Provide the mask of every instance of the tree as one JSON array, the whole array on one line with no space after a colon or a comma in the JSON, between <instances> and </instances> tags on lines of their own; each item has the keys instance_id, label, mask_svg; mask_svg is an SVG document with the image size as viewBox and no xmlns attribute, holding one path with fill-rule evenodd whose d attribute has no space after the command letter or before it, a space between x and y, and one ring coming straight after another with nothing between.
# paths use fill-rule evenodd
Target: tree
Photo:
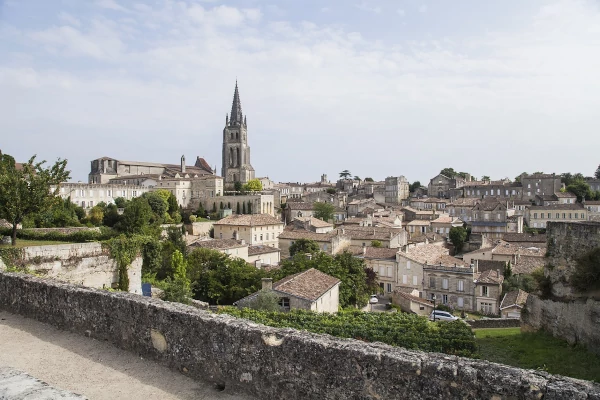
<instances>
[{"instance_id":1,"label":"tree","mask_svg":"<svg viewBox=\"0 0 600 400\"><path fill-rule=\"evenodd\" d=\"M515 178L514 180L516 183L520 183L521 181L521 177L524 175L528 175L527 172L524 172L522 173L516 177Z\"/></svg>"},{"instance_id":2,"label":"tree","mask_svg":"<svg viewBox=\"0 0 600 400\"><path fill-rule=\"evenodd\" d=\"M256 297L247 303L245 307L257 310L260 310L270 312L274 312L281 311L281 307L279 304L279 297L272 291L264 290L260 290Z\"/></svg>"},{"instance_id":3,"label":"tree","mask_svg":"<svg viewBox=\"0 0 600 400\"><path fill-rule=\"evenodd\" d=\"M334 195L332 194L336 194L336 192L337 192L335 188L327 188L326 191L326 193Z\"/></svg>"},{"instance_id":4,"label":"tree","mask_svg":"<svg viewBox=\"0 0 600 400\"><path fill-rule=\"evenodd\" d=\"M114 202L118 209L119 208L124 209L127 203L127 201L125 198L121 197L118 197L114 199Z\"/></svg>"},{"instance_id":5,"label":"tree","mask_svg":"<svg viewBox=\"0 0 600 400\"><path fill-rule=\"evenodd\" d=\"M313 205L313 213L314 217L320 219L324 221L328 221L333 220L334 216L335 208L332 204L324 202L315 202Z\"/></svg>"},{"instance_id":6,"label":"tree","mask_svg":"<svg viewBox=\"0 0 600 400\"><path fill-rule=\"evenodd\" d=\"M186 263L181 252L177 250L173 253L171 263L174 271L174 275L173 279L167 277L163 299L167 301L177 302L187 304L192 294L190 281L187 275L186 268Z\"/></svg>"},{"instance_id":7,"label":"tree","mask_svg":"<svg viewBox=\"0 0 600 400\"><path fill-rule=\"evenodd\" d=\"M236 210L236 214L241 214L241 211L240 204L241 203L237 202Z\"/></svg>"},{"instance_id":8,"label":"tree","mask_svg":"<svg viewBox=\"0 0 600 400\"><path fill-rule=\"evenodd\" d=\"M89 217L90 221L93 225L98 226L102 224L104 217L104 213L101 206L95 205L90 211Z\"/></svg>"},{"instance_id":9,"label":"tree","mask_svg":"<svg viewBox=\"0 0 600 400\"><path fill-rule=\"evenodd\" d=\"M367 177L363 180L366 182L374 182L373 178L369 177Z\"/></svg>"},{"instance_id":10,"label":"tree","mask_svg":"<svg viewBox=\"0 0 600 400\"><path fill-rule=\"evenodd\" d=\"M577 202L581 202L585 199L589 200L593 195L593 194L589 185L585 180L581 179L577 179L567 186L566 189L569 192L577 196Z\"/></svg>"},{"instance_id":11,"label":"tree","mask_svg":"<svg viewBox=\"0 0 600 400\"><path fill-rule=\"evenodd\" d=\"M244 186L244 190L252 192L260 191L263 189L261 181L258 179L250 179Z\"/></svg>"},{"instance_id":12,"label":"tree","mask_svg":"<svg viewBox=\"0 0 600 400\"><path fill-rule=\"evenodd\" d=\"M354 178L352 179L356 180L361 181L361 178L358 176L354 176Z\"/></svg>"},{"instance_id":13,"label":"tree","mask_svg":"<svg viewBox=\"0 0 600 400\"><path fill-rule=\"evenodd\" d=\"M246 204L244 201L242 204L242 214L246 214Z\"/></svg>"},{"instance_id":14,"label":"tree","mask_svg":"<svg viewBox=\"0 0 600 400\"><path fill-rule=\"evenodd\" d=\"M375 240L371 241L371 246L375 248L381 248L382 246L382 242L378 240Z\"/></svg>"},{"instance_id":15,"label":"tree","mask_svg":"<svg viewBox=\"0 0 600 400\"><path fill-rule=\"evenodd\" d=\"M460 252L466 240L467 236L467 230L463 227L452 227L449 232L449 238L456 250L456 252Z\"/></svg>"},{"instance_id":16,"label":"tree","mask_svg":"<svg viewBox=\"0 0 600 400\"><path fill-rule=\"evenodd\" d=\"M142 196L150 207L153 213L153 221L163 222L165 216L169 208L168 199L171 194L170 192L162 189L156 191L144 193L144 195ZM137 199L133 199L129 202L132 202Z\"/></svg>"},{"instance_id":17,"label":"tree","mask_svg":"<svg viewBox=\"0 0 600 400\"><path fill-rule=\"evenodd\" d=\"M318 243L313 240L307 239L298 239L293 242L289 249L290 256L292 257L296 254L304 254L309 253L313 254L319 252L320 250Z\"/></svg>"},{"instance_id":18,"label":"tree","mask_svg":"<svg viewBox=\"0 0 600 400\"><path fill-rule=\"evenodd\" d=\"M340 178L344 179L348 179L351 175L350 171L348 170L343 170L343 171L339 173Z\"/></svg>"},{"instance_id":19,"label":"tree","mask_svg":"<svg viewBox=\"0 0 600 400\"><path fill-rule=\"evenodd\" d=\"M137 197L128 202L123 213L121 220L118 225L120 231L130 234L144 234L153 217L153 211L145 197Z\"/></svg>"},{"instance_id":20,"label":"tree","mask_svg":"<svg viewBox=\"0 0 600 400\"><path fill-rule=\"evenodd\" d=\"M45 161L36 162L36 156L31 157L28 162L18 166L12 156L0 153L0 217L6 219L12 226L12 245L16 246L16 237L17 227L28 214L38 213L50 207L59 191L59 184L70 178L70 171L66 170L67 160L58 159L52 167L44 167Z\"/></svg>"},{"instance_id":21,"label":"tree","mask_svg":"<svg viewBox=\"0 0 600 400\"><path fill-rule=\"evenodd\" d=\"M241 192L243 189L243 184L241 182L237 181L235 182L234 183L234 190L238 192Z\"/></svg>"},{"instance_id":22,"label":"tree","mask_svg":"<svg viewBox=\"0 0 600 400\"><path fill-rule=\"evenodd\" d=\"M481 179L481 181L491 181L491 178L488 176L483 176Z\"/></svg>"},{"instance_id":23,"label":"tree","mask_svg":"<svg viewBox=\"0 0 600 400\"><path fill-rule=\"evenodd\" d=\"M596 179L600 179L600 165L599 165L595 172L594 176Z\"/></svg>"},{"instance_id":24,"label":"tree","mask_svg":"<svg viewBox=\"0 0 600 400\"><path fill-rule=\"evenodd\" d=\"M452 178L457 175L457 172L452 168L445 168L441 170L440 173L441 174L449 178Z\"/></svg>"},{"instance_id":25,"label":"tree","mask_svg":"<svg viewBox=\"0 0 600 400\"><path fill-rule=\"evenodd\" d=\"M421 186L421 185L420 181L416 181L409 185L409 191L412 193L416 191L416 189L420 188Z\"/></svg>"},{"instance_id":26,"label":"tree","mask_svg":"<svg viewBox=\"0 0 600 400\"><path fill-rule=\"evenodd\" d=\"M203 218L206 216L206 212L202 203L203 202L199 202L199 205L197 210L196 215Z\"/></svg>"}]
</instances>

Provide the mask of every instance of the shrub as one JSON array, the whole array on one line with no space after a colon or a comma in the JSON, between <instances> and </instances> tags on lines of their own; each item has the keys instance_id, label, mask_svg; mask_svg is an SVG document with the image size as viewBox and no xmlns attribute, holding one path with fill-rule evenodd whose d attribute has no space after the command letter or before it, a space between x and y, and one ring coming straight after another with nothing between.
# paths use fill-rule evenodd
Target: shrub
<instances>
[{"instance_id":1,"label":"shrub","mask_svg":"<svg viewBox=\"0 0 600 400\"><path fill-rule=\"evenodd\" d=\"M570 279L572 285L578 292L585 292L591 290L600 289L600 248L596 248L577 260L575 270Z\"/></svg>"}]
</instances>

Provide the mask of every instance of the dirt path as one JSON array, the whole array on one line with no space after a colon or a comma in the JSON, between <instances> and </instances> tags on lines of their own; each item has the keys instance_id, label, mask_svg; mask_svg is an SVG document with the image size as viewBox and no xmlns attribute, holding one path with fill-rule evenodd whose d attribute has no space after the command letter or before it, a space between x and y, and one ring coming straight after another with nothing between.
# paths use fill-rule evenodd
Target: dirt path
<instances>
[{"instance_id":1,"label":"dirt path","mask_svg":"<svg viewBox=\"0 0 600 400\"><path fill-rule=\"evenodd\" d=\"M214 399L233 400L252 399L248 396L231 394L226 391L219 391L212 384L197 381L169 369L153 361L143 359L133 354L114 347L110 344L60 330L48 325L5 312L0 312L0 366L7 366L21 370L55 387L83 395L91 399L138 399L143 400L158 399L162 400L177 399Z\"/></svg>"}]
</instances>

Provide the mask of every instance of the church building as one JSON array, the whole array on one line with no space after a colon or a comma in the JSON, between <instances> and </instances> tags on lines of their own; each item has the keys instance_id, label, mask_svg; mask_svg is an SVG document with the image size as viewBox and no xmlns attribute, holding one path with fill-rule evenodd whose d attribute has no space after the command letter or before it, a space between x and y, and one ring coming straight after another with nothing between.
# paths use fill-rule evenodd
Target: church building
<instances>
[{"instance_id":1,"label":"church building","mask_svg":"<svg viewBox=\"0 0 600 400\"><path fill-rule=\"evenodd\" d=\"M223 131L222 175L225 185L231 187L237 182L246 183L255 177L255 171L250 162L250 149L247 138L247 123L246 116L243 115L241 105L237 82L236 83L232 105L231 114L226 117L226 125Z\"/></svg>"}]
</instances>

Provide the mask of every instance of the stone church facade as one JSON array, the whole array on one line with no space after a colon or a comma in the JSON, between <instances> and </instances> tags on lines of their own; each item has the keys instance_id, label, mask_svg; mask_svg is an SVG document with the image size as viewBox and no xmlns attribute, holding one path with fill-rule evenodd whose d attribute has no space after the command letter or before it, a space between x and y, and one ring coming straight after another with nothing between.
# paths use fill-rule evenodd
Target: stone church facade
<instances>
[{"instance_id":1,"label":"stone church facade","mask_svg":"<svg viewBox=\"0 0 600 400\"><path fill-rule=\"evenodd\" d=\"M243 116L237 82L236 82L233 101L230 115L226 116L226 125L223 131L222 175L226 186L233 186L235 182L247 183L250 180L255 178L255 171L250 162L250 148L248 144L246 116Z\"/></svg>"}]
</instances>

